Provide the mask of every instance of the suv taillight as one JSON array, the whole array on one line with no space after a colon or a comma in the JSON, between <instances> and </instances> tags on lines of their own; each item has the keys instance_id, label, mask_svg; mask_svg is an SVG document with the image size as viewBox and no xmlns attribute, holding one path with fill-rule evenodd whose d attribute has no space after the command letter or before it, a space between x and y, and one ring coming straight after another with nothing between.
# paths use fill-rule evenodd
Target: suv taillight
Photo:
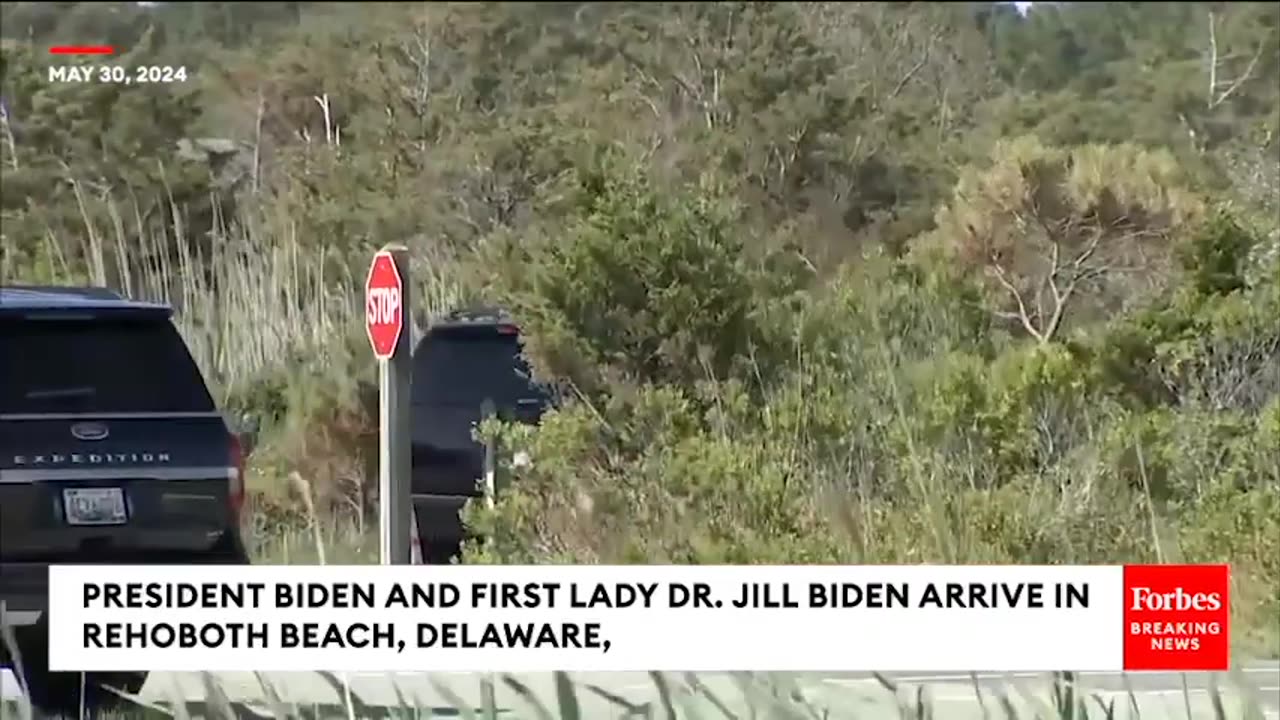
<instances>
[{"instance_id":1,"label":"suv taillight","mask_svg":"<svg viewBox=\"0 0 1280 720\"><path fill-rule=\"evenodd\" d=\"M245 460L241 440L234 432L229 435L230 441L230 462L235 471L231 477L228 492L228 504L233 517L239 517L244 504L245 495L244 474Z\"/></svg>"}]
</instances>

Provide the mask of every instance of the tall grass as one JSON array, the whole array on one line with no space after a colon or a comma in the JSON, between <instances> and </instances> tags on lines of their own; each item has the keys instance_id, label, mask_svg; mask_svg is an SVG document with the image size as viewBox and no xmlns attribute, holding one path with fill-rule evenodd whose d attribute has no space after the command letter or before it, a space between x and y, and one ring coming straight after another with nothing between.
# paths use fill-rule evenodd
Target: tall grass
<instances>
[{"instance_id":1,"label":"tall grass","mask_svg":"<svg viewBox=\"0 0 1280 720\"><path fill-rule=\"evenodd\" d=\"M232 220L218 215L209 238L191 237L176 206L171 209L172 223L166 226L144 221L136 207L123 207L111 194L88 198L81 183L72 179L84 226L82 246L69 248L51 234L47 239L48 254L61 260L55 264L59 282L74 283L85 279L91 284L115 289L132 298L166 303L175 307L175 320L205 375L224 395L264 375L301 366L325 379L351 379L359 367L372 365L372 358L363 346L363 274L357 274L351 255L371 257L374 249L329 245L299 237L299 225L268 202L243 207ZM414 306L430 317L452 307L462 295L461 286L450 278L446 264L429 247L412 247L420 262L413 267Z\"/></svg>"},{"instance_id":2,"label":"tall grass","mask_svg":"<svg viewBox=\"0 0 1280 720\"><path fill-rule=\"evenodd\" d=\"M121 706L103 714L79 713L80 718L99 717L108 720L136 720L160 718L238 720L245 718L307 719L332 717L405 719L453 717L469 720L527 719L546 720L646 719L677 720L860 720L864 718L912 720L979 716L987 720L1086 720L1090 719L1165 720L1261 720L1267 716L1264 707L1243 686L1231 691L1216 682L1201 696L1184 685L1179 697L1156 704L1144 703L1137 692L1110 693L1088 690L1073 673L1051 673L1030 688L1011 678L1005 685L983 685L972 676L972 701L956 696L932 697L938 686L896 682L880 674L862 690L833 690L788 675L768 673L729 673L719 676L691 673L647 673L649 687L623 694L562 672L547 673L545 677L478 674L473 685L433 678L427 680L446 705L416 703L402 696L391 706L367 706L338 674L321 672L320 676L340 702L311 702L286 699L268 678L260 676L261 700L232 699L214 674L200 677L207 690L204 698L163 701L145 700L121 694ZM0 716L27 719L39 716L29 704L21 700L0 706Z\"/></svg>"}]
</instances>

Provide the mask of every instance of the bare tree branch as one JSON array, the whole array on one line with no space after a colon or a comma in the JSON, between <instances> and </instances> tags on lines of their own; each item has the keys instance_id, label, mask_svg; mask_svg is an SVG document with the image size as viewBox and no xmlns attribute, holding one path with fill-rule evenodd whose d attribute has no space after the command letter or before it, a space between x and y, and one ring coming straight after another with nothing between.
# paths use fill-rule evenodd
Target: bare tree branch
<instances>
[{"instance_id":1,"label":"bare tree branch","mask_svg":"<svg viewBox=\"0 0 1280 720\"><path fill-rule=\"evenodd\" d=\"M1249 63L1244 71L1236 80L1232 81L1225 91L1219 96L1212 107L1220 105L1230 98L1241 86L1245 82L1251 77L1262 53L1264 45L1260 42L1257 48Z\"/></svg>"},{"instance_id":2,"label":"bare tree branch","mask_svg":"<svg viewBox=\"0 0 1280 720\"><path fill-rule=\"evenodd\" d=\"M999 264L998 259L993 256L991 267L998 281L1007 291L1014 300L1018 307L1016 317L1020 322L1025 330L1040 342L1045 342L1046 339L1032 320L1021 294L1013 283L1009 280L1005 271Z\"/></svg>"},{"instance_id":3,"label":"bare tree branch","mask_svg":"<svg viewBox=\"0 0 1280 720\"><path fill-rule=\"evenodd\" d=\"M938 37L938 33L934 33L927 39L924 50L921 57L907 72L898 82L894 88L887 97L887 99L892 99L897 97L912 79L929 61L933 44Z\"/></svg>"},{"instance_id":4,"label":"bare tree branch","mask_svg":"<svg viewBox=\"0 0 1280 720\"><path fill-rule=\"evenodd\" d=\"M1252 77L1266 44L1266 39L1259 42L1245 69L1236 79L1229 81L1219 79L1219 66L1236 55L1220 57L1216 32L1216 15L1209 11L1209 44L1207 109L1212 110L1224 103L1247 81ZM1226 86L1225 90L1219 93L1219 87Z\"/></svg>"},{"instance_id":5,"label":"bare tree branch","mask_svg":"<svg viewBox=\"0 0 1280 720\"><path fill-rule=\"evenodd\" d=\"M1209 75L1208 82L1207 105L1210 110L1215 106L1214 100L1217 87L1217 68L1219 63L1216 33L1216 16L1211 10L1208 14L1209 28L1210 54L1208 61L1208 67Z\"/></svg>"}]
</instances>

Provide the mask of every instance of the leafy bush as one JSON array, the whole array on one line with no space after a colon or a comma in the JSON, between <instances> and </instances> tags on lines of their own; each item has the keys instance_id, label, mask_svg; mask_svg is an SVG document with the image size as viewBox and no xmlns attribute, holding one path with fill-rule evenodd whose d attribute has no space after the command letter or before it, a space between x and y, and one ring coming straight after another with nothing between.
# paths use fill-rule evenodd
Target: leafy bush
<instances>
[{"instance_id":1,"label":"leafy bush","mask_svg":"<svg viewBox=\"0 0 1280 720\"><path fill-rule=\"evenodd\" d=\"M760 316L769 302L794 289L745 251L746 243L734 223L734 208L709 185L661 189L641 170L620 167L610 155L601 168L582 171L572 191L568 222L521 241L514 257L499 265L510 271L496 279L494 293L528 327L534 364L545 376L568 378L585 391L595 393L608 381L672 383L690 389L700 381L742 378L769 371L779 349ZM768 286L772 296L760 294Z\"/></svg>"},{"instance_id":2,"label":"leafy bush","mask_svg":"<svg viewBox=\"0 0 1280 720\"><path fill-rule=\"evenodd\" d=\"M1274 424L1257 403L1275 399L1273 325L1267 323L1269 285L1204 291L1201 281L1217 254L1183 253L1184 269L1140 311L1099 326L1081 326L1063 341L1021 342L996 331L977 281L924 246L902 259L871 256L818 285L788 288L787 300L751 289L757 276L717 222L626 173L598 180L581 222L551 246L535 241L502 286L531 319L532 350L545 369L592 388L534 428L491 424L483 431L502 445L529 448L533 467L505 469L511 478L493 508L470 508L469 516L484 538L466 550L472 562L1154 562L1227 542L1208 532L1225 502L1266 503L1273 464L1248 448ZM1242 550L1234 567L1246 586L1275 580L1271 564ZM723 310L710 324L682 317L698 298ZM1189 247L1223 242L1218 217L1188 240ZM1237 609L1255 622L1269 602L1246 594ZM750 355L742 337L771 337L773 353ZM592 358L588 372L565 358ZM623 277L632 266L645 284ZM674 283L683 293L658 292ZM696 353L703 344L723 352ZM656 266L640 256L666 258Z\"/></svg>"}]
</instances>

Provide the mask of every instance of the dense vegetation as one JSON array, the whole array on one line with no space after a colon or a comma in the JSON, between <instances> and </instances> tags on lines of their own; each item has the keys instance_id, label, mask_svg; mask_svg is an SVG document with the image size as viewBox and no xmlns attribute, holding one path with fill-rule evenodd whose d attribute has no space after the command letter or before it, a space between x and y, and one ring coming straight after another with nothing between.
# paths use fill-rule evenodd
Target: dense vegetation
<instances>
[{"instance_id":1,"label":"dense vegetation","mask_svg":"<svg viewBox=\"0 0 1280 720\"><path fill-rule=\"evenodd\" d=\"M372 247L403 242L414 251L420 319L470 298L504 303L519 313L538 372L562 382L575 399L538 429L488 428L533 452L496 509L472 511L493 542L470 551L472 561L775 562L1024 562L1231 561L1239 638L1255 650L1277 650L1280 583L1280 7L1273 3L1037 3L1024 18L1008 5L987 3L588 4L64 3L1 3L0 278L6 282L89 281L175 302L183 329L227 404L263 429L253 471L262 537L300 518L299 487L336 526L363 527L369 491L372 361L362 336L359 286ZM49 43L99 41L125 49L112 63L185 65L189 82L166 86L48 83Z\"/></svg>"}]
</instances>

